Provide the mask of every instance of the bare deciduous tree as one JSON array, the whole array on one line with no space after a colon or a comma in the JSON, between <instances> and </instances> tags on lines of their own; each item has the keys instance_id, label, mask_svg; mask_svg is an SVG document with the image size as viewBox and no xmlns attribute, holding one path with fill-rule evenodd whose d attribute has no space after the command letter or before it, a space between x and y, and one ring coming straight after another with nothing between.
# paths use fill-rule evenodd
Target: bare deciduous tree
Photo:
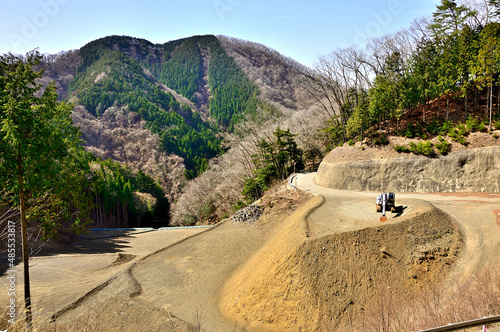
<instances>
[{"instance_id":1,"label":"bare deciduous tree","mask_svg":"<svg viewBox=\"0 0 500 332\"><path fill-rule=\"evenodd\" d=\"M80 127L87 151L103 159L111 158L122 163L127 163L131 168L136 170L140 169L155 179L159 180L171 201L175 201L179 196L185 183L184 172L185 168L182 158L176 155L168 155L162 150L158 136L146 128L145 123L138 114L128 111L124 108L110 108L98 119L85 110L82 106L76 106L72 116L75 125Z\"/></svg>"}]
</instances>

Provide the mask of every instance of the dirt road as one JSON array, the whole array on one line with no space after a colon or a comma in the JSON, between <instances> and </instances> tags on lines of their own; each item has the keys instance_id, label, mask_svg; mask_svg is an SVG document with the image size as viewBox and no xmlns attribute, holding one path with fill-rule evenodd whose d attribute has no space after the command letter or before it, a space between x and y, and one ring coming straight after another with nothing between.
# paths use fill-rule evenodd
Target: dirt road
<instances>
[{"instance_id":1,"label":"dirt road","mask_svg":"<svg viewBox=\"0 0 500 332\"><path fill-rule=\"evenodd\" d=\"M69 253L54 252L32 260L32 284L36 310L43 308L43 312L37 311L37 316L47 320L55 313L58 330L72 330L76 321L88 330L115 331L186 331L199 329L207 331L235 331L247 329L247 322L235 323L220 312L221 291L229 280L250 261L255 261L256 253L266 256L262 248L272 248L278 224L287 222L284 216L280 221L240 224L227 222L208 231L198 229L128 234L107 240L75 243ZM493 211L500 208L500 196L486 195L434 195L397 193L397 204L407 206L402 216L417 213L412 200L424 200L452 216L465 239L463 252L449 277L452 285L465 284L474 273L484 267L498 265L500 261L500 229ZM307 232L311 239L319 239L323 236L374 227L379 217L374 208L376 193L331 190L313 185L315 173L299 175L297 183L299 189L325 196L325 203L309 215ZM389 213L387 224L398 223L399 219ZM0 286L5 288L6 279L1 277ZM259 324L264 322L256 316L253 322ZM274 295L279 303L281 294ZM301 274L309 273L307 267ZM257 309L260 305L256 298Z\"/></svg>"},{"instance_id":2,"label":"dirt road","mask_svg":"<svg viewBox=\"0 0 500 332\"><path fill-rule=\"evenodd\" d=\"M465 245L460 259L454 271L449 277L453 285L459 285L461 280L465 284L475 272L487 267L494 267L500 265L500 226L497 222L500 218L496 210L500 209L500 195L490 194L435 194L397 193L396 198L397 206L408 199L417 199L427 201L451 216L456 223L464 238ZM333 210L340 210L345 217L354 216L358 221L359 225L346 224L345 230L355 227L361 228L373 223L382 214L374 212L375 198L378 193L341 191L320 187L314 184L316 173L298 174L297 184L298 188L314 194L322 194L326 200L325 205L310 216L311 232L323 233L331 231L335 227L341 227L342 223L325 224ZM364 208L358 204L363 202L367 203ZM391 220L391 213L389 213L389 223Z\"/></svg>"},{"instance_id":3,"label":"dirt road","mask_svg":"<svg viewBox=\"0 0 500 332\"><path fill-rule=\"evenodd\" d=\"M86 235L95 239L80 239L68 246L46 247L42 249L40 253L30 259L31 290L33 298L35 317L48 321L52 314L82 298L90 291L107 281L130 264L153 252L206 230L202 228L186 228L161 231L99 231ZM23 296L22 277L22 262L15 267L18 272L16 279L16 296L19 301ZM7 289L8 279L1 277L0 282L0 288ZM6 259L1 263L7 263Z\"/></svg>"}]
</instances>

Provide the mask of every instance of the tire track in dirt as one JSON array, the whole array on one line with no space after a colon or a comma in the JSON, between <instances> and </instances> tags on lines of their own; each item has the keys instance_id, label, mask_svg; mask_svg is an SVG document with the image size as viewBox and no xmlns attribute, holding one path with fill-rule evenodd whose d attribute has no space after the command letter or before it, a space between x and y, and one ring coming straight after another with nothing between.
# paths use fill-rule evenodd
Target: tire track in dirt
<instances>
[{"instance_id":1,"label":"tire track in dirt","mask_svg":"<svg viewBox=\"0 0 500 332\"><path fill-rule=\"evenodd\" d=\"M143 257L134 262L124 263L126 264L126 268L116 273L110 278L98 285L75 301L59 310L54 314L52 316L50 322L52 323L63 316L68 314L86 303L91 299L96 297L99 293L103 291L114 282L129 283L128 292L130 298L134 298L140 296L143 291L142 286L134 276L133 271L137 266L144 263L148 259L160 253L183 243L188 240L210 231L222 224L220 223L201 232L192 235L158 250ZM126 280L120 280L120 278L124 278Z\"/></svg>"}]
</instances>

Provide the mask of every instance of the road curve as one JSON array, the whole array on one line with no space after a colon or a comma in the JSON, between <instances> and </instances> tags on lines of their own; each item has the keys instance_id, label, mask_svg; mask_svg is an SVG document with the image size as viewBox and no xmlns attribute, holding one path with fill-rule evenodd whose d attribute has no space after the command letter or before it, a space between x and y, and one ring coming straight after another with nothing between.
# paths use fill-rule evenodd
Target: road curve
<instances>
[{"instance_id":1,"label":"road curve","mask_svg":"<svg viewBox=\"0 0 500 332\"><path fill-rule=\"evenodd\" d=\"M449 277L455 284L468 282L476 271L490 267L496 267L500 265L500 226L497 222L497 214L493 211L500 209L500 195L490 194L430 194L408 193L396 193L396 200L415 199L424 200L451 216L454 220L464 239L464 248L456 267ZM360 192L336 190L318 186L314 183L315 173L297 174L294 183L299 190L304 190L314 194L319 194L325 197L326 203L318 209L318 214L321 209L344 209L353 201L367 202L367 209L373 211L377 192ZM350 209L346 214L370 215L374 218L371 222L379 217L373 212L372 216L366 211L359 211L359 204L357 209ZM309 222L313 224L320 221L314 220L316 214L311 214ZM357 227L365 227L362 223Z\"/></svg>"}]
</instances>

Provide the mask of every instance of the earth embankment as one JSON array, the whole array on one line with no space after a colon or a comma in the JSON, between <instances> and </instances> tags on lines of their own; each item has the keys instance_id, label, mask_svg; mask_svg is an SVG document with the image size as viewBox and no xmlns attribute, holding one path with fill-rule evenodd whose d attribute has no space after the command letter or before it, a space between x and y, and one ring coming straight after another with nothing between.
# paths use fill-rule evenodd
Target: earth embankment
<instances>
[{"instance_id":1,"label":"earth embankment","mask_svg":"<svg viewBox=\"0 0 500 332\"><path fill-rule=\"evenodd\" d=\"M500 192L500 147L496 146L452 152L448 155L435 158L421 157L408 157L374 160L352 161L332 163L327 158L321 163L315 180L318 185L329 188L343 190L377 191L416 192L436 193L441 192Z\"/></svg>"},{"instance_id":2,"label":"earth embankment","mask_svg":"<svg viewBox=\"0 0 500 332\"><path fill-rule=\"evenodd\" d=\"M335 228L339 223L342 212L333 210L328 216L323 216L320 225L310 224L312 214L321 214L328 202L321 196L317 196L296 213L288 218L262 248L232 276L223 288L220 305L223 313L240 326L246 326L253 331L310 331L336 328L348 329L372 307L380 294L390 293L396 300L420 290L430 283L439 283L456 260L462 246L461 237L450 218L431 204L418 200L407 201L410 207L399 217L382 224L373 219L368 225L354 227L348 232L345 227ZM345 196L343 204L348 205L354 210L362 210L365 205L373 206L362 199ZM357 215L350 219L360 219L360 224L366 224L365 220Z\"/></svg>"}]
</instances>

